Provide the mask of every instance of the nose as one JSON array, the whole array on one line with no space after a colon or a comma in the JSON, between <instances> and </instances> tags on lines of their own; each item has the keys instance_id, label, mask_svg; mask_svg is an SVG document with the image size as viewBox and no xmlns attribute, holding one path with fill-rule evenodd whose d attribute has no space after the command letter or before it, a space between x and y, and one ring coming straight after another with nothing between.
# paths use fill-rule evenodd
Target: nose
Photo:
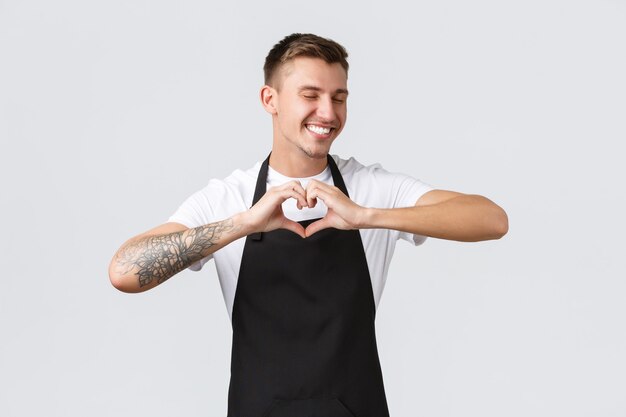
<instances>
[{"instance_id":1,"label":"nose","mask_svg":"<svg viewBox=\"0 0 626 417\"><path fill-rule=\"evenodd\" d=\"M330 123L336 121L336 114L333 101L331 97L323 97L318 102L317 115L322 119Z\"/></svg>"}]
</instances>

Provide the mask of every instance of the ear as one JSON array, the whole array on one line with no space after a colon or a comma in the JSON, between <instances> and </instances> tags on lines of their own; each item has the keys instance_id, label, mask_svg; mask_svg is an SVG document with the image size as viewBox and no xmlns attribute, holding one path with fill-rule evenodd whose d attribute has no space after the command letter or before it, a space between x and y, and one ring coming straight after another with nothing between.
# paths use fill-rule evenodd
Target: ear
<instances>
[{"instance_id":1,"label":"ear","mask_svg":"<svg viewBox=\"0 0 626 417\"><path fill-rule=\"evenodd\" d=\"M272 115L277 114L276 105L276 99L277 93L275 89L265 84L260 91L260 96L261 102L265 110Z\"/></svg>"}]
</instances>

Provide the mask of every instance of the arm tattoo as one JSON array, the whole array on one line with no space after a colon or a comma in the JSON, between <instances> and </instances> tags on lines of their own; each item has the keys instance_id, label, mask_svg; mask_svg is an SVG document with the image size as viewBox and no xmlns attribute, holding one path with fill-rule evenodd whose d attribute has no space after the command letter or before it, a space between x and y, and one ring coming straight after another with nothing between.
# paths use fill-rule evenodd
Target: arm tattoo
<instances>
[{"instance_id":1,"label":"arm tattoo","mask_svg":"<svg viewBox=\"0 0 626 417\"><path fill-rule=\"evenodd\" d=\"M133 270L138 278L140 287L147 285L156 280L160 284L175 274L186 268L204 257L203 253L209 248L217 244L223 234L235 230L232 219L228 219L223 221L179 232L157 236L150 236L127 244L117 255L119 266L127 273Z\"/></svg>"}]
</instances>

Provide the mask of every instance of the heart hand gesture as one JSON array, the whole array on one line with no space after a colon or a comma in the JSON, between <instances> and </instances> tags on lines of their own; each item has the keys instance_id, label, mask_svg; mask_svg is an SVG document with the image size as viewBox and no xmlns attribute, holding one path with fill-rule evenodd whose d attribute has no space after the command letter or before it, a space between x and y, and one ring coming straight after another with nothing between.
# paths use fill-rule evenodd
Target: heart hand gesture
<instances>
[{"instance_id":1,"label":"heart hand gesture","mask_svg":"<svg viewBox=\"0 0 626 417\"><path fill-rule=\"evenodd\" d=\"M362 217L365 209L352 201L338 188L316 180L311 180L305 190L299 182L294 180L277 187L270 188L262 198L246 213L252 232L267 232L281 228L289 230L304 238L326 228L334 228L344 230L356 229L360 227ZM319 198L327 205L328 211L325 217L309 225L305 230L300 224L285 217L282 208L282 203L290 198L296 199L298 209L305 207L315 207Z\"/></svg>"}]
</instances>

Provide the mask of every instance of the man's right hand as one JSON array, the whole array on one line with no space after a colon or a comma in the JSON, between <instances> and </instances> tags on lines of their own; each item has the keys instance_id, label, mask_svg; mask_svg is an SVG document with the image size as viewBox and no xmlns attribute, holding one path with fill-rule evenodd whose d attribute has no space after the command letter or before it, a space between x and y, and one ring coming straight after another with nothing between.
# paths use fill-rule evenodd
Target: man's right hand
<instances>
[{"instance_id":1,"label":"man's right hand","mask_svg":"<svg viewBox=\"0 0 626 417\"><path fill-rule=\"evenodd\" d=\"M262 232L267 232L281 228L289 230L305 238L305 230L300 224L285 217L282 208L282 203L291 197L296 200L298 208L308 207L305 190L298 181L294 180L279 186L268 189L264 196L251 208L246 212L242 214L252 231L251 233Z\"/></svg>"}]
</instances>

